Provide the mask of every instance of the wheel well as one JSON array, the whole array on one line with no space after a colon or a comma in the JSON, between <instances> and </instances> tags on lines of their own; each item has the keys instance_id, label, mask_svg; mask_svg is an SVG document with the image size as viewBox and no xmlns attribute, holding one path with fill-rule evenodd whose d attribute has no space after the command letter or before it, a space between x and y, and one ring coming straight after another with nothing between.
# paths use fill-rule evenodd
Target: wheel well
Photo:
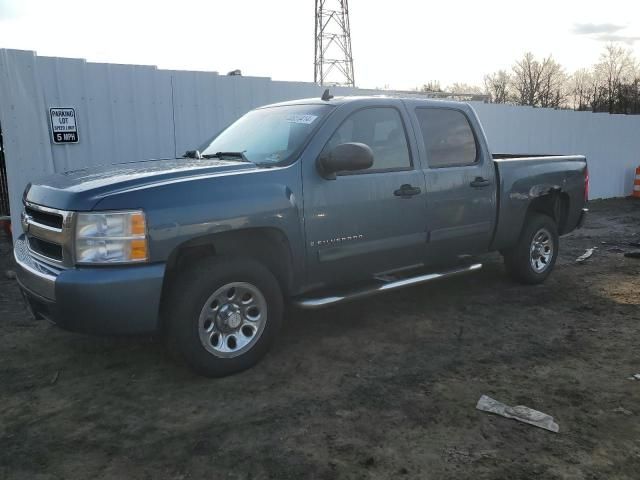
<instances>
[{"instance_id":1,"label":"wheel well","mask_svg":"<svg viewBox=\"0 0 640 480\"><path fill-rule=\"evenodd\" d=\"M251 258L265 265L276 277L285 295L289 292L292 284L293 268L291 252L288 240L282 231L274 228L250 228L246 229L218 233L192 239L178 246L171 254L167 262L167 271L164 284L166 288L171 282L176 273L195 264L204 257L213 256L239 256Z\"/></svg>"},{"instance_id":2,"label":"wheel well","mask_svg":"<svg viewBox=\"0 0 640 480\"><path fill-rule=\"evenodd\" d=\"M536 198L531 202L528 208L527 214L534 212L544 214L554 219L558 227L558 233L563 234L566 227L569 208L569 197L566 193L559 191L555 191Z\"/></svg>"}]
</instances>

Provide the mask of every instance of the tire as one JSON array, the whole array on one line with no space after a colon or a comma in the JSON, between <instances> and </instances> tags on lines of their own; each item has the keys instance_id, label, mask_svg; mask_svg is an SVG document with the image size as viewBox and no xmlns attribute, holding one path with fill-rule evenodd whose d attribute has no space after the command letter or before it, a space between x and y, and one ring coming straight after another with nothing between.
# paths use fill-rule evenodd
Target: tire
<instances>
[{"instance_id":1,"label":"tire","mask_svg":"<svg viewBox=\"0 0 640 480\"><path fill-rule=\"evenodd\" d=\"M512 248L504 252L504 260L507 271L514 280L526 284L538 284L543 282L550 274L555 264L559 249L559 240L557 226L552 218L544 214L534 213L527 216L524 227L521 233L517 244Z\"/></svg>"},{"instance_id":2,"label":"tire","mask_svg":"<svg viewBox=\"0 0 640 480\"><path fill-rule=\"evenodd\" d=\"M172 284L166 305L164 321L165 325L164 333L170 350L182 357L195 372L208 377L221 377L242 371L255 365L268 351L282 323L283 309L283 297L278 281L266 267L252 259L213 257L205 259L197 265L180 272Z\"/></svg>"}]
</instances>

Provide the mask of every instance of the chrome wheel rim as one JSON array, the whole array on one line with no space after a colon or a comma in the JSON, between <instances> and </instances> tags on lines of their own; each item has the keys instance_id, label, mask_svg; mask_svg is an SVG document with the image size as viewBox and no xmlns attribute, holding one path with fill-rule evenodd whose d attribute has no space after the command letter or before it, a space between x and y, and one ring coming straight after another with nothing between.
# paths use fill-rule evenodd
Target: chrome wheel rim
<instances>
[{"instance_id":1,"label":"chrome wheel rim","mask_svg":"<svg viewBox=\"0 0 640 480\"><path fill-rule=\"evenodd\" d=\"M263 295L257 287L249 283L241 282L233 282L224 285L215 291L207 300L200 313L198 327L200 340L204 348L210 353L218 357L227 358L239 356L251 349L259 339L264 330L267 319L267 303Z\"/></svg>"},{"instance_id":2,"label":"chrome wheel rim","mask_svg":"<svg viewBox=\"0 0 640 480\"><path fill-rule=\"evenodd\" d=\"M533 270L537 273L542 273L548 268L553 257L554 249L553 238L550 232L546 228L542 228L534 234L530 248L530 263Z\"/></svg>"}]
</instances>

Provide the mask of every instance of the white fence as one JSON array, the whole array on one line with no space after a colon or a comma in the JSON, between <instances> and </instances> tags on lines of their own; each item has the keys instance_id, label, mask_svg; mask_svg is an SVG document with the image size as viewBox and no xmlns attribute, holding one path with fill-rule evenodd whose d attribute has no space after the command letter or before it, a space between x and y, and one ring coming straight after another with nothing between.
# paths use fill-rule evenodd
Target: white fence
<instances>
[{"instance_id":1,"label":"white fence","mask_svg":"<svg viewBox=\"0 0 640 480\"><path fill-rule=\"evenodd\" d=\"M473 104L482 122L492 151L503 153L524 153L579 154L586 155L590 174L590 199L629 196L632 192L635 168L640 165L640 115L631 116L602 113L581 112L489 104Z\"/></svg>"},{"instance_id":2,"label":"white fence","mask_svg":"<svg viewBox=\"0 0 640 480\"><path fill-rule=\"evenodd\" d=\"M17 225L22 192L27 182L41 175L99 164L127 162L141 159L173 157L197 145L242 114L257 106L283 100L319 96L323 89L311 83L273 81L269 78L221 76L214 72L171 71L148 66L93 63L84 60L36 56L34 52L0 49L0 126L3 134L13 220ZM532 153L585 154L588 158L592 182L591 193L592 199L630 195L635 167L640 164L640 117L551 110L477 103L473 104L482 120L492 151L504 153ZM77 115L79 144L52 145L48 114L51 107L74 107ZM372 90L338 88L331 91L337 95L389 93Z\"/></svg>"}]
</instances>

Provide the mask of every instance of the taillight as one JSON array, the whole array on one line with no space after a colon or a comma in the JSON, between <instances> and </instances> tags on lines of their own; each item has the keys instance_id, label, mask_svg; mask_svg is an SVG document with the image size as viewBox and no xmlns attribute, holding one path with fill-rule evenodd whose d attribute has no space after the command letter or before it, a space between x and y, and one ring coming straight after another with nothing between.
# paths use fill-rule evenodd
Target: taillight
<instances>
[{"instance_id":1,"label":"taillight","mask_svg":"<svg viewBox=\"0 0 640 480\"><path fill-rule=\"evenodd\" d=\"M589 197L589 174L588 167L585 167L584 186L584 201L587 202Z\"/></svg>"}]
</instances>

